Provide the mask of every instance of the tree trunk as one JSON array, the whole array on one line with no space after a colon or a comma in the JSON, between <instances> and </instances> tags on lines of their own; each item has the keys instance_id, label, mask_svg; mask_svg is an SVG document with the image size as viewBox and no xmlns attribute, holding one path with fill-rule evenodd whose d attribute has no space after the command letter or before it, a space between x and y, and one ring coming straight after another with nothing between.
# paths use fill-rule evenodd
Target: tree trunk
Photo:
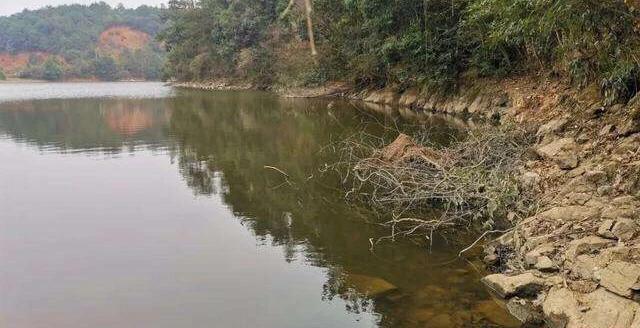
<instances>
[{"instance_id":1,"label":"tree trunk","mask_svg":"<svg viewBox=\"0 0 640 328\"><path fill-rule=\"evenodd\" d=\"M304 0L305 4L305 9L307 25L307 29L311 51L311 53L314 59L314 61L317 61L317 52L315 43L315 39L313 29L313 24L311 16L312 12L312 9L311 0Z\"/></svg>"}]
</instances>

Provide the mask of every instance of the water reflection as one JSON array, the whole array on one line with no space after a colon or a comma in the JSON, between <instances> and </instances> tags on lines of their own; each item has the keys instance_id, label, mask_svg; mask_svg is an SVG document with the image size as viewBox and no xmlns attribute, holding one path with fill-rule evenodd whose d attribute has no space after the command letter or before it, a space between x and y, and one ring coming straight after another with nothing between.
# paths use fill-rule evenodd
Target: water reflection
<instances>
[{"instance_id":1,"label":"water reflection","mask_svg":"<svg viewBox=\"0 0 640 328\"><path fill-rule=\"evenodd\" d=\"M39 100L0 104L0 132L15 143L26 144L48 152L71 153L119 153L125 151L137 154L149 149L175 163L183 180L198 199L219 199L261 244L282 249L285 261L309 267L325 268L320 299L300 299L291 310L290 322L297 322L292 312L313 313L318 302L339 302L347 312L368 315L350 323L355 326L406 327L480 327L517 326L478 283L480 273L467 263L455 260L455 247L442 240L435 243L431 253L424 246L406 242L380 245L370 252L370 239L386 234L385 230L369 223L372 214L344 201L339 179L331 174L323 174L318 170L333 159L326 146L359 128L366 128L370 133L391 139L397 133L394 129L403 125L401 117L412 114L391 111L386 116L353 108L358 104L323 100L296 100L280 98L268 94L247 92L204 93L200 92L180 92L174 98L156 99L81 99ZM431 127L433 142L445 143L456 128L441 118L422 116L421 123ZM185 202L171 205L156 204L161 216L163 211L191 212L193 206ZM257 294L269 293L269 285L285 286L290 282L277 280L258 285ZM149 184L139 197L157 198L154 184ZM242 277L231 282L238 285L257 284ZM328 319L309 326L334 327ZM224 262L218 253L208 253L209 260ZM216 221L214 225L224 235L229 228ZM226 294L224 300L230 303L244 301ZM245 270L260 272L263 268L246 264ZM302 270L287 279L305 279ZM152 171L161 179L166 179L167 171ZM272 302L282 295L269 295ZM236 261L244 263L248 258L238 257Z\"/></svg>"}]
</instances>

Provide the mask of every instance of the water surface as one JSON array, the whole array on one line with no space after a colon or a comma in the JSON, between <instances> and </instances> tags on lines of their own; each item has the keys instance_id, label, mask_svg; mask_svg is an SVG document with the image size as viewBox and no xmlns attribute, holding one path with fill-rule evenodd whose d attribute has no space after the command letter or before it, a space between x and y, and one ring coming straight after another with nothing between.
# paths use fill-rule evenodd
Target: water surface
<instances>
[{"instance_id":1,"label":"water surface","mask_svg":"<svg viewBox=\"0 0 640 328\"><path fill-rule=\"evenodd\" d=\"M233 92L211 93L179 91L154 83L91 83L83 84L0 84L0 326L9 328L152 327L496 327L516 325L478 283L481 273L469 263L455 259L456 247L442 240L435 243L431 251L422 244L404 242L380 244L371 252L370 241L388 233L367 221L376 221L372 214L345 202L338 178L319 170L334 159L326 146L366 125L371 133L383 135L402 125L401 120L355 109L356 105L335 101L330 107L327 100L290 100L259 92ZM434 118L421 123L432 129L434 142L444 142L455 129L445 120Z\"/></svg>"}]
</instances>

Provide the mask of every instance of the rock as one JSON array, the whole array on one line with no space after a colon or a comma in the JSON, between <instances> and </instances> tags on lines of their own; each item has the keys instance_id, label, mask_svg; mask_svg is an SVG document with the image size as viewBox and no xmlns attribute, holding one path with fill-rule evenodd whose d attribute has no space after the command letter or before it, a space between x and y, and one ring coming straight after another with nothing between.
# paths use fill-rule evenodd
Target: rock
<instances>
[{"instance_id":1,"label":"rock","mask_svg":"<svg viewBox=\"0 0 640 328\"><path fill-rule=\"evenodd\" d=\"M640 121L636 120L632 120L630 119L625 122L624 122L620 128L619 134L624 137L629 136L633 134L638 133L640 132Z\"/></svg>"},{"instance_id":2,"label":"rock","mask_svg":"<svg viewBox=\"0 0 640 328\"><path fill-rule=\"evenodd\" d=\"M632 219L620 218L615 223L611 230L612 234L620 241L628 241L632 239L638 232L639 228L638 224Z\"/></svg>"},{"instance_id":3,"label":"rock","mask_svg":"<svg viewBox=\"0 0 640 328\"><path fill-rule=\"evenodd\" d=\"M586 171L584 174L586 180L591 183L596 184L600 184L605 182L607 178L607 173L601 170L589 170L591 171Z\"/></svg>"},{"instance_id":4,"label":"rock","mask_svg":"<svg viewBox=\"0 0 640 328\"><path fill-rule=\"evenodd\" d=\"M566 259L571 261L575 260L577 256L584 254L589 254L612 245L615 243L610 240L595 236L588 236L583 238L571 241L567 249L566 254Z\"/></svg>"},{"instance_id":5,"label":"rock","mask_svg":"<svg viewBox=\"0 0 640 328\"><path fill-rule=\"evenodd\" d=\"M536 134L538 136L544 136L553 133L557 133L563 130L566 125L568 121L567 120L563 118L559 118L559 119L552 120L542 126L541 125Z\"/></svg>"},{"instance_id":6,"label":"rock","mask_svg":"<svg viewBox=\"0 0 640 328\"><path fill-rule=\"evenodd\" d=\"M621 261L612 261L606 268L599 270L598 274L600 279L600 284L609 291L624 297L631 298L636 290L640 289L640 265L630 263Z\"/></svg>"},{"instance_id":7,"label":"rock","mask_svg":"<svg viewBox=\"0 0 640 328\"><path fill-rule=\"evenodd\" d=\"M450 315L446 314L439 314L434 317L431 320L427 321L427 327L436 328L448 328L455 327L452 319Z\"/></svg>"},{"instance_id":8,"label":"rock","mask_svg":"<svg viewBox=\"0 0 640 328\"><path fill-rule=\"evenodd\" d=\"M385 280L380 278L357 274L347 274L345 281L346 285L355 288L359 292L365 294L369 296L374 297L380 296L386 293L397 289L397 287Z\"/></svg>"},{"instance_id":9,"label":"rock","mask_svg":"<svg viewBox=\"0 0 640 328\"><path fill-rule=\"evenodd\" d=\"M578 150L578 146L573 138L562 138L545 145L537 148L537 152L543 159L554 161L560 168L564 170L576 168L578 165L578 158L577 154Z\"/></svg>"},{"instance_id":10,"label":"rock","mask_svg":"<svg viewBox=\"0 0 640 328\"><path fill-rule=\"evenodd\" d=\"M497 325L501 327L520 327L521 322L512 316L502 307L494 300L484 300L475 305L472 311L480 316Z\"/></svg>"},{"instance_id":11,"label":"rock","mask_svg":"<svg viewBox=\"0 0 640 328\"><path fill-rule=\"evenodd\" d=\"M535 268L543 272L550 272L557 271L558 268L556 266L550 258L546 256L542 256L537 259L536 265L535 263Z\"/></svg>"},{"instance_id":12,"label":"rock","mask_svg":"<svg viewBox=\"0 0 640 328\"><path fill-rule=\"evenodd\" d=\"M606 220L601 224L600 225L597 232L598 236L605 238L611 239L615 239L615 237L612 231L611 231L613 227L615 222L613 220L607 219L609 220Z\"/></svg>"},{"instance_id":13,"label":"rock","mask_svg":"<svg viewBox=\"0 0 640 328\"><path fill-rule=\"evenodd\" d=\"M578 221L587 218L592 218L598 216L600 212L597 208L592 207L588 206L574 205L564 206L555 207L543 212L538 215L541 218L551 221L560 221L569 222Z\"/></svg>"},{"instance_id":14,"label":"rock","mask_svg":"<svg viewBox=\"0 0 640 328\"><path fill-rule=\"evenodd\" d=\"M521 180L521 184L527 189L532 189L536 188L541 179L540 175L534 172L526 172L522 175Z\"/></svg>"},{"instance_id":15,"label":"rock","mask_svg":"<svg viewBox=\"0 0 640 328\"><path fill-rule=\"evenodd\" d=\"M616 127L612 124L608 124L604 126L599 133L599 136L607 136L614 132Z\"/></svg>"},{"instance_id":16,"label":"rock","mask_svg":"<svg viewBox=\"0 0 640 328\"><path fill-rule=\"evenodd\" d=\"M638 328L640 312L640 304L620 297L600 288L588 294L576 294L566 288L552 288L543 303L543 311L547 318L548 327L556 328Z\"/></svg>"},{"instance_id":17,"label":"rock","mask_svg":"<svg viewBox=\"0 0 640 328\"><path fill-rule=\"evenodd\" d=\"M428 321L433 318L436 314L435 310L432 308L421 308L411 312L410 317L415 321L420 322L424 322Z\"/></svg>"},{"instance_id":18,"label":"rock","mask_svg":"<svg viewBox=\"0 0 640 328\"><path fill-rule=\"evenodd\" d=\"M577 328L579 323L581 322L581 314L579 310L578 303L574 296L573 292L566 288L557 288L553 287L549 292L543 304L543 312L547 318L548 326L552 328L568 328L572 327Z\"/></svg>"},{"instance_id":19,"label":"rock","mask_svg":"<svg viewBox=\"0 0 640 328\"><path fill-rule=\"evenodd\" d=\"M537 247L533 250L525 254L525 262L529 265L536 265L536 264L541 256L549 254L553 252L554 252L555 248L554 247L551 243L546 243L548 244L544 244Z\"/></svg>"},{"instance_id":20,"label":"rock","mask_svg":"<svg viewBox=\"0 0 640 328\"><path fill-rule=\"evenodd\" d=\"M482 282L490 289L498 294L501 298L509 298L515 296L527 297L534 296L547 286L543 279L537 277L531 273L527 272L516 276L509 276L502 274L494 274L483 277Z\"/></svg>"},{"instance_id":21,"label":"rock","mask_svg":"<svg viewBox=\"0 0 640 328\"><path fill-rule=\"evenodd\" d=\"M441 163L442 157L440 153L435 150L428 147L421 146L415 143L412 138L405 134L401 133L393 142L380 150L379 155L383 161L395 163L404 163L414 161L419 161L427 163L436 167L441 167Z\"/></svg>"}]
</instances>

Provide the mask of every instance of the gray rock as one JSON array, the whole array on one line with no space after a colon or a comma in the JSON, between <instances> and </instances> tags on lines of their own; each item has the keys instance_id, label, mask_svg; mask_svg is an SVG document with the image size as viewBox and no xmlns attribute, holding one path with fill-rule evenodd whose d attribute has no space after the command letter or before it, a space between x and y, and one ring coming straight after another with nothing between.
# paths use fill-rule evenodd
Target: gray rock
<instances>
[{"instance_id":1,"label":"gray rock","mask_svg":"<svg viewBox=\"0 0 640 328\"><path fill-rule=\"evenodd\" d=\"M576 168L578 165L578 146L573 138L562 138L545 145L537 148L537 153L543 158L554 162L562 169L566 170Z\"/></svg>"},{"instance_id":2,"label":"gray rock","mask_svg":"<svg viewBox=\"0 0 640 328\"><path fill-rule=\"evenodd\" d=\"M502 274L494 274L486 276L481 281L490 289L495 292L501 297L506 298L510 298L514 296L519 296L523 297L534 296L546 287L546 282L542 279L537 277L531 273L527 272L516 276L509 276Z\"/></svg>"}]
</instances>

